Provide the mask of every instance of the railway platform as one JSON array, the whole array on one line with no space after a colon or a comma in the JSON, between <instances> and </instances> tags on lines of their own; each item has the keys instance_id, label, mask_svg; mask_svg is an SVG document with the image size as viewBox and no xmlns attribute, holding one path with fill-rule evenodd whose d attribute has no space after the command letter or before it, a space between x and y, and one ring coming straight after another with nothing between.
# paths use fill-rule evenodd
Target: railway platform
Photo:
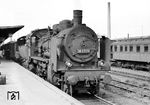
<instances>
[{"instance_id":1,"label":"railway platform","mask_svg":"<svg viewBox=\"0 0 150 105\"><path fill-rule=\"evenodd\" d=\"M4 85L0 85L0 105L83 105L82 103L70 96L54 86L49 83L41 78L37 76L31 72L27 70L18 64L14 62L10 61L6 61L2 60L0 66L0 70L1 74L6 75L6 84Z\"/></svg>"}]
</instances>

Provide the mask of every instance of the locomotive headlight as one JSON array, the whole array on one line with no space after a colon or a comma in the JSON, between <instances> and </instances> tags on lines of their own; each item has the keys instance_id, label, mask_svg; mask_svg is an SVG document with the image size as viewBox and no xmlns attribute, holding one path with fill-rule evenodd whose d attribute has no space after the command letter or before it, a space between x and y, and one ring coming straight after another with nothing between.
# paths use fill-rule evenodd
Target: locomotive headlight
<instances>
[{"instance_id":1,"label":"locomotive headlight","mask_svg":"<svg viewBox=\"0 0 150 105\"><path fill-rule=\"evenodd\" d=\"M102 60L98 62L98 67L100 67L102 69L107 70L105 71L110 71L110 66L108 62L105 62Z\"/></svg>"},{"instance_id":2,"label":"locomotive headlight","mask_svg":"<svg viewBox=\"0 0 150 105\"><path fill-rule=\"evenodd\" d=\"M105 62L102 60L101 59L98 63L99 68L100 67L104 66Z\"/></svg>"},{"instance_id":3,"label":"locomotive headlight","mask_svg":"<svg viewBox=\"0 0 150 105\"><path fill-rule=\"evenodd\" d=\"M72 65L70 61L66 61L65 64L68 66L66 67L71 67Z\"/></svg>"}]
</instances>

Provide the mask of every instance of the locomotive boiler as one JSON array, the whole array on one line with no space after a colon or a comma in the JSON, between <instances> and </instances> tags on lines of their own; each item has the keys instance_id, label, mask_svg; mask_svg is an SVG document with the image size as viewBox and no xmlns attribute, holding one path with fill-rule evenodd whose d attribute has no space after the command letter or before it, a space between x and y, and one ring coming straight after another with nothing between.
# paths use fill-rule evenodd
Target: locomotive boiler
<instances>
[{"instance_id":1,"label":"locomotive boiler","mask_svg":"<svg viewBox=\"0 0 150 105\"><path fill-rule=\"evenodd\" d=\"M32 33L28 36L27 41L27 46L29 46L28 53L29 51L29 56L28 61L29 65L28 66L31 71L42 77L53 84L58 86L61 89L67 93L71 95L75 92L88 91L92 93L92 94L96 94L99 93L99 83L104 79L105 75L106 72L110 70L110 68L108 64L104 61L106 59L103 59L103 62L99 63L98 64L98 59L97 54L99 45L98 44L98 39L96 33L90 28L85 25L87 24L82 24L82 11L80 10L74 10L74 17L72 21L68 20L64 20L62 21L58 24L53 25L53 28L43 29L32 31Z\"/></svg>"}]
</instances>

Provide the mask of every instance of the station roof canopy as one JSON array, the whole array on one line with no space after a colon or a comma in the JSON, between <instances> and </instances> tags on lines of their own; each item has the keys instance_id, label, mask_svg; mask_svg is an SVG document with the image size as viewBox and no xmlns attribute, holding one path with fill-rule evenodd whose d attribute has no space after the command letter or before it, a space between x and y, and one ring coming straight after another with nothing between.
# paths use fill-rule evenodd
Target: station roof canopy
<instances>
[{"instance_id":1,"label":"station roof canopy","mask_svg":"<svg viewBox=\"0 0 150 105\"><path fill-rule=\"evenodd\" d=\"M17 25L19 26L0 26L0 43L1 43L6 39L8 38L10 34L13 34L25 26L21 25Z\"/></svg>"}]
</instances>

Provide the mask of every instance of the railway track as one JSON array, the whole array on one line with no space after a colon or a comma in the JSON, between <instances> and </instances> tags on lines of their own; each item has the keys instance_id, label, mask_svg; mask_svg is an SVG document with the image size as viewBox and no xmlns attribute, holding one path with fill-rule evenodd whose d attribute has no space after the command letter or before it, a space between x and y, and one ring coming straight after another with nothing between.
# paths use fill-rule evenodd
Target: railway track
<instances>
[{"instance_id":1,"label":"railway track","mask_svg":"<svg viewBox=\"0 0 150 105\"><path fill-rule=\"evenodd\" d=\"M136 74L132 74L127 72L123 72L115 70L112 70L108 73L111 74L118 75L126 77L133 78L139 80L146 81L150 81L150 77Z\"/></svg>"},{"instance_id":2,"label":"railway track","mask_svg":"<svg viewBox=\"0 0 150 105\"><path fill-rule=\"evenodd\" d=\"M115 80L112 81L114 81L122 84L127 85L141 89L146 90L150 92L150 88L142 87L141 86L129 83L119 81Z\"/></svg>"},{"instance_id":3,"label":"railway track","mask_svg":"<svg viewBox=\"0 0 150 105\"><path fill-rule=\"evenodd\" d=\"M150 77L141 75L135 74L132 73L132 74L128 72L124 72L112 70L113 71L111 71L107 74L113 75L122 76L120 77L130 78L129 81L127 78L127 80L123 82L124 81L115 80L117 79L113 80L112 81L110 84L106 84L109 86L114 88L110 88L109 92L110 91L113 92L115 94L121 95L125 97L131 98L140 102L144 103L145 105L149 105L150 103L149 101L146 101L142 99L145 98L150 99L150 89L149 87ZM139 83L139 81L134 83L134 82L132 83L133 80L138 81L136 80L140 80L142 82L143 80L143 83L146 83L145 87L142 83L142 86L141 83ZM104 84L106 83L101 83ZM148 83L148 85L146 84ZM131 79L131 82L130 80Z\"/></svg>"},{"instance_id":4,"label":"railway track","mask_svg":"<svg viewBox=\"0 0 150 105\"><path fill-rule=\"evenodd\" d=\"M120 89L128 92L137 94L143 97L150 97L150 89L148 88L139 87L139 86L127 83L115 80L114 80L109 84L107 84L107 85L115 87L115 88L119 88Z\"/></svg>"},{"instance_id":5,"label":"railway track","mask_svg":"<svg viewBox=\"0 0 150 105\"><path fill-rule=\"evenodd\" d=\"M117 103L117 105L150 105L150 102L144 101L141 99L133 97L133 95L126 95L119 92L116 92L102 88L101 87L102 95L104 95L104 97L113 97L110 99L114 101L113 102ZM119 91L118 89L117 91Z\"/></svg>"},{"instance_id":6,"label":"railway track","mask_svg":"<svg viewBox=\"0 0 150 105\"><path fill-rule=\"evenodd\" d=\"M88 92L89 93L82 93L81 95L81 93L73 97L80 101L86 105L117 105L109 101L107 101L107 100L100 97L96 95L92 95Z\"/></svg>"},{"instance_id":7,"label":"railway track","mask_svg":"<svg viewBox=\"0 0 150 105\"><path fill-rule=\"evenodd\" d=\"M150 97L150 88L149 87L145 87L141 85L132 83L128 83L128 81L124 82L119 81L117 80L113 80L113 82L118 83L117 87L115 84L114 87L122 88L120 89L126 90L130 92L136 93L139 88L139 91L142 91L141 95L143 96ZM116 71L112 70L114 71L109 72L110 74L117 75L125 77L132 78L136 80L139 80L149 82L150 81L150 77L140 75L127 73L125 72ZM111 85L113 84L108 84Z\"/></svg>"},{"instance_id":8,"label":"railway track","mask_svg":"<svg viewBox=\"0 0 150 105\"><path fill-rule=\"evenodd\" d=\"M113 81L109 84L103 83L101 83L106 85L114 88L107 89L110 90L108 91L115 93L113 94L117 94L128 98L131 98L142 103L146 105L149 105L149 102L146 102L141 99L145 97L146 97L150 99L150 89L146 88L143 88L136 85L123 82L115 80L111 80ZM103 89L105 89L104 87Z\"/></svg>"},{"instance_id":9,"label":"railway track","mask_svg":"<svg viewBox=\"0 0 150 105\"><path fill-rule=\"evenodd\" d=\"M102 98L96 95L93 95L100 101L102 101L108 105L117 105L113 103Z\"/></svg>"}]
</instances>

